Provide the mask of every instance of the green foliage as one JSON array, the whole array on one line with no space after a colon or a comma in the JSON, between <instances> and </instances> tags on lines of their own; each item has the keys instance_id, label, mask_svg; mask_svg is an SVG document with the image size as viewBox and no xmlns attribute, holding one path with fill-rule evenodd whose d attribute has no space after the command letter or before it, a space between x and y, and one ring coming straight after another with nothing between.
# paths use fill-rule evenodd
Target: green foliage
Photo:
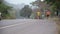
<instances>
[{"instance_id":1,"label":"green foliage","mask_svg":"<svg viewBox=\"0 0 60 34\"><path fill-rule=\"evenodd\" d=\"M57 17L58 15L60 11L59 12L60 8L60 0L46 0L44 1L48 3L46 4L48 4L52 7L49 9L52 9L52 14L55 12L57 12Z\"/></svg>"},{"instance_id":2,"label":"green foliage","mask_svg":"<svg viewBox=\"0 0 60 34\"><path fill-rule=\"evenodd\" d=\"M7 18L5 17L9 15L8 10L12 9L11 8L11 7L4 4L3 1L0 0L0 11L2 14L2 18Z\"/></svg>"},{"instance_id":3,"label":"green foliage","mask_svg":"<svg viewBox=\"0 0 60 34\"><path fill-rule=\"evenodd\" d=\"M60 0L45 0L47 2L47 4L50 4L52 6L54 5L57 9L60 9ZM55 5L54 4L55 4Z\"/></svg>"},{"instance_id":4,"label":"green foliage","mask_svg":"<svg viewBox=\"0 0 60 34\"><path fill-rule=\"evenodd\" d=\"M46 4L51 4L51 5L55 3L55 0L44 0L48 3Z\"/></svg>"},{"instance_id":5,"label":"green foliage","mask_svg":"<svg viewBox=\"0 0 60 34\"><path fill-rule=\"evenodd\" d=\"M28 17L29 18L32 12L32 9L28 6L30 5L25 5L24 8L21 9L20 14L20 15L24 17Z\"/></svg>"}]
</instances>

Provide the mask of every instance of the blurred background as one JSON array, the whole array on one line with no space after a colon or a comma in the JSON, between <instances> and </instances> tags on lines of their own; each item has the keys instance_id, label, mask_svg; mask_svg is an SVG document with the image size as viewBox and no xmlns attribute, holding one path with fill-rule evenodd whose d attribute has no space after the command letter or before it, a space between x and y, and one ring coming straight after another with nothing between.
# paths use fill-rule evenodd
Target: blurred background
<instances>
[{"instance_id":1,"label":"blurred background","mask_svg":"<svg viewBox=\"0 0 60 34\"><path fill-rule=\"evenodd\" d=\"M60 34L60 0L0 0L0 34ZM58 30L58 31L57 32L57 30Z\"/></svg>"},{"instance_id":2,"label":"blurred background","mask_svg":"<svg viewBox=\"0 0 60 34\"><path fill-rule=\"evenodd\" d=\"M55 17L59 17L60 15L60 7L59 3L60 5L60 0L0 0L0 10L1 18L4 19L25 19L23 18L30 19L39 19L43 18L41 19L47 18L47 14L48 16L49 17L53 17L51 18Z\"/></svg>"}]
</instances>

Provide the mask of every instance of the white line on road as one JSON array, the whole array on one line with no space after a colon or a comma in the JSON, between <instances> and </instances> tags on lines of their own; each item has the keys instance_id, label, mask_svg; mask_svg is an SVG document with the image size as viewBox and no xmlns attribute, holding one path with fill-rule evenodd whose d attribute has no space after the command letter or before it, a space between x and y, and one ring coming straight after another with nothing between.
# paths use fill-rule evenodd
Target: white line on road
<instances>
[{"instance_id":1,"label":"white line on road","mask_svg":"<svg viewBox=\"0 0 60 34\"><path fill-rule=\"evenodd\" d=\"M27 23L20 23L11 25L7 26L1 27L0 28L1 29L12 27L19 25L25 24Z\"/></svg>"}]
</instances>

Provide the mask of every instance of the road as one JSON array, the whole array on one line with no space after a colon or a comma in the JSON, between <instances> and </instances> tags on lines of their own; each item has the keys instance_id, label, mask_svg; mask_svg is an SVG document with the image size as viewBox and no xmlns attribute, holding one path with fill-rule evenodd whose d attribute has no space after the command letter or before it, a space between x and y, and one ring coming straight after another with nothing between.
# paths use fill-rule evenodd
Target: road
<instances>
[{"instance_id":1,"label":"road","mask_svg":"<svg viewBox=\"0 0 60 34\"><path fill-rule=\"evenodd\" d=\"M4 20L0 21L0 34L56 34L57 29L56 24L56 23L51 20L45 20L47 19L42 20L36 19L14 19L12 20Z\"/></svg>"}]
</instances>

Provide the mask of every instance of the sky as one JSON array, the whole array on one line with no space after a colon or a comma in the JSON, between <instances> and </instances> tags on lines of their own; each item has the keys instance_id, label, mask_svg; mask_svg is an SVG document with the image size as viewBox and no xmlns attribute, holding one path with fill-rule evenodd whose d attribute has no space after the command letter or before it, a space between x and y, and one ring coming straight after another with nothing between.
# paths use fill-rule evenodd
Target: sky
<instances>
[{"instance_id":1,"label":"sky","mask_svg":"<svg viewBox=\"0 0 60 34\"><path fill-rule=\"evenodd\" d=\"M31 4L28 4L32 2L36 0L4 0L7 1L9 3L16 4L20 4L24 3L29 5Z\"/></svg>"}]
</instances>

